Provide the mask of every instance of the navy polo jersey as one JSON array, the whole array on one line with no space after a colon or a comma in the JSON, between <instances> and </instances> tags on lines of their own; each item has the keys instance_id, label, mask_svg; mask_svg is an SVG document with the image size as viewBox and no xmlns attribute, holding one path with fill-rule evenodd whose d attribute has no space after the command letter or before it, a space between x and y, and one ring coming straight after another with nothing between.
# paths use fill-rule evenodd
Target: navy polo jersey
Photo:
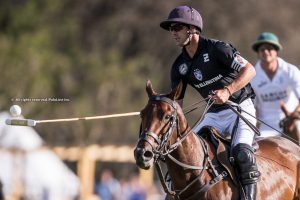
<instances>
[{"instance_id":1,"label":"navy polo jersey","mask_svg":"<svg viewBox=\"0 0 300 200\"><path fill-rule=\"evenodd\" d=\"M221 41L204 38L200 38L199 46L193 58L190 58L184 47L181 54L177 58L173 64L171 70L171 85L174 89L182 80L183 86L179 99L183 100L187 85L189 85L196 89L203 98L206 98L212 91L221 89L230 84L237 76L242 67L245 66L248 61L241 57L239 52L231 45ZM230 100L238 104L250 97L254 99L255 95L250 83L243 88L233 94L229 99ZM218 107L216 104L214 107Z\"/></svg>"}]
</instances>

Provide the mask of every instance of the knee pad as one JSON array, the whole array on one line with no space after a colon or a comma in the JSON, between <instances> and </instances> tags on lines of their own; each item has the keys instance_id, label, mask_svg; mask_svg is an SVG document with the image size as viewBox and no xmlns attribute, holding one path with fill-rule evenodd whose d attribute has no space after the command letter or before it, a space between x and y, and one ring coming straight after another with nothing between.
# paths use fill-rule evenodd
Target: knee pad
<instances>
[{"instance_id":1,"label":"knee pad","mask_svg":"<svg viewBox=\"0 0 300 200\"><path fill-rule=\"evenodd\" d=\"M237 145L233 148L233 155L239 174L242 184L248 184L255 183L258 181L260 174L258 170L254 153L254 149L250 146L242 143Z\"/></svg>"}]
</instances>

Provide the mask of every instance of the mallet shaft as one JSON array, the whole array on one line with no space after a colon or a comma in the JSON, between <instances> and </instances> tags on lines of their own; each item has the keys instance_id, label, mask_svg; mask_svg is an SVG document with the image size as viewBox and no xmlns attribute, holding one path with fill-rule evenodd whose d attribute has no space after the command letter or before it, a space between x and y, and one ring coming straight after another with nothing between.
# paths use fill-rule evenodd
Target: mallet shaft
<instances>
[{"instance_id":1,"label":"mallet shaft","mask_svg":"<svg viewBox=\"0 0 300 200\"><path fill-rule=\"evenodd\" d=\"M36 120L36 123L44 123L61 122L75 121L84 120L91 120L98 119L113 118L120 117L131 116L138 115L141 113L139 112L132 112L128 113L114 114L107 115L95 116L88 117L72 118L53 119L45 120Z\"/></svg>"},{"instance_id":2,"label":"mallet shaft","mask_svg":"<svg viewBox=\"0 0 300 200\"><path fill-rule=\"evenodd\" d=\"M86 120L92 120L97 119L114 118L118 117L133 116L138 115L141 113L139 112L130 112L130 113L112 114L108 115L94 116L89 117L71 118L57 119L41 120L23 119L6 119L6 123L7 125L24 126L36 126L37 123L44 123L63 122L73 121Z\"/></svg>"}]
</instances>

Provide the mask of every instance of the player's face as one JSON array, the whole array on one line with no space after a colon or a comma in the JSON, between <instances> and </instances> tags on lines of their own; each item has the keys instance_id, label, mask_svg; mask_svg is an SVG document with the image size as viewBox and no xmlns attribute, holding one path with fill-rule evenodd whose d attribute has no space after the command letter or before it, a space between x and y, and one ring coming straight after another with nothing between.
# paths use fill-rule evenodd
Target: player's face
<instances>
[{"instance_id":1,"label":"player's face","mask_svg":"<svg viewBox=\"0 0 300 200\"><path fill-rule=\"evenodd\" d=\"M277 55L277 51L273 45L269 44L263 44L259 46L258 51L258 55L260 59L264 62L265 62L269 63L274 61L275 59L276 61Z\"/></svg>"},{"instance_id":2,"label":"player's face","mask_svg":"<svg viewBox=\"0 0 300 200\"><path fill-rule=\"evenodd\" d=\"M188 36L188 27L182 24L178 23L172 23L169 29L172 35L173 39L174 39L177 46L179 46L183 47L186 40Z\"/></svg>"}]
</instances>

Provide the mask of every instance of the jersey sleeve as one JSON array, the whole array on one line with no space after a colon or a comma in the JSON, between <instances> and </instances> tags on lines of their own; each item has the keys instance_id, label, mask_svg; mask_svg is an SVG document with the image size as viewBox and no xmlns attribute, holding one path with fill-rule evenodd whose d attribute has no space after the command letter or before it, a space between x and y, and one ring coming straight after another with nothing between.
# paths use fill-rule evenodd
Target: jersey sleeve
<instances>
[{"instance_id":1,"label":"jersey sleeve","mask_svg":"<svg viewBox=\"0 0 300 200\"><path fill-rule=\"evenodd\" d=\"M300 71L296 66L292 65L289 66L291 66L290 68L289 75L291 79L290 82L291 80L291 85L298 99L300 100Z\"/></svg>"},{"instance_id":2,"label":"jersey sleeve","mask_svg":"<svg viewBox=\"0 0 300 200\"><path fill-rule=\"evenodd\" d=\"M240 53L231 45L220 41L218 42L217 42L215 46L215 50L214 55L215 55L217 60L221 63L221 66L227 68L231 68L238 72L249 62L244 58L240 55Z\"/></svg>"}]
</instances>

